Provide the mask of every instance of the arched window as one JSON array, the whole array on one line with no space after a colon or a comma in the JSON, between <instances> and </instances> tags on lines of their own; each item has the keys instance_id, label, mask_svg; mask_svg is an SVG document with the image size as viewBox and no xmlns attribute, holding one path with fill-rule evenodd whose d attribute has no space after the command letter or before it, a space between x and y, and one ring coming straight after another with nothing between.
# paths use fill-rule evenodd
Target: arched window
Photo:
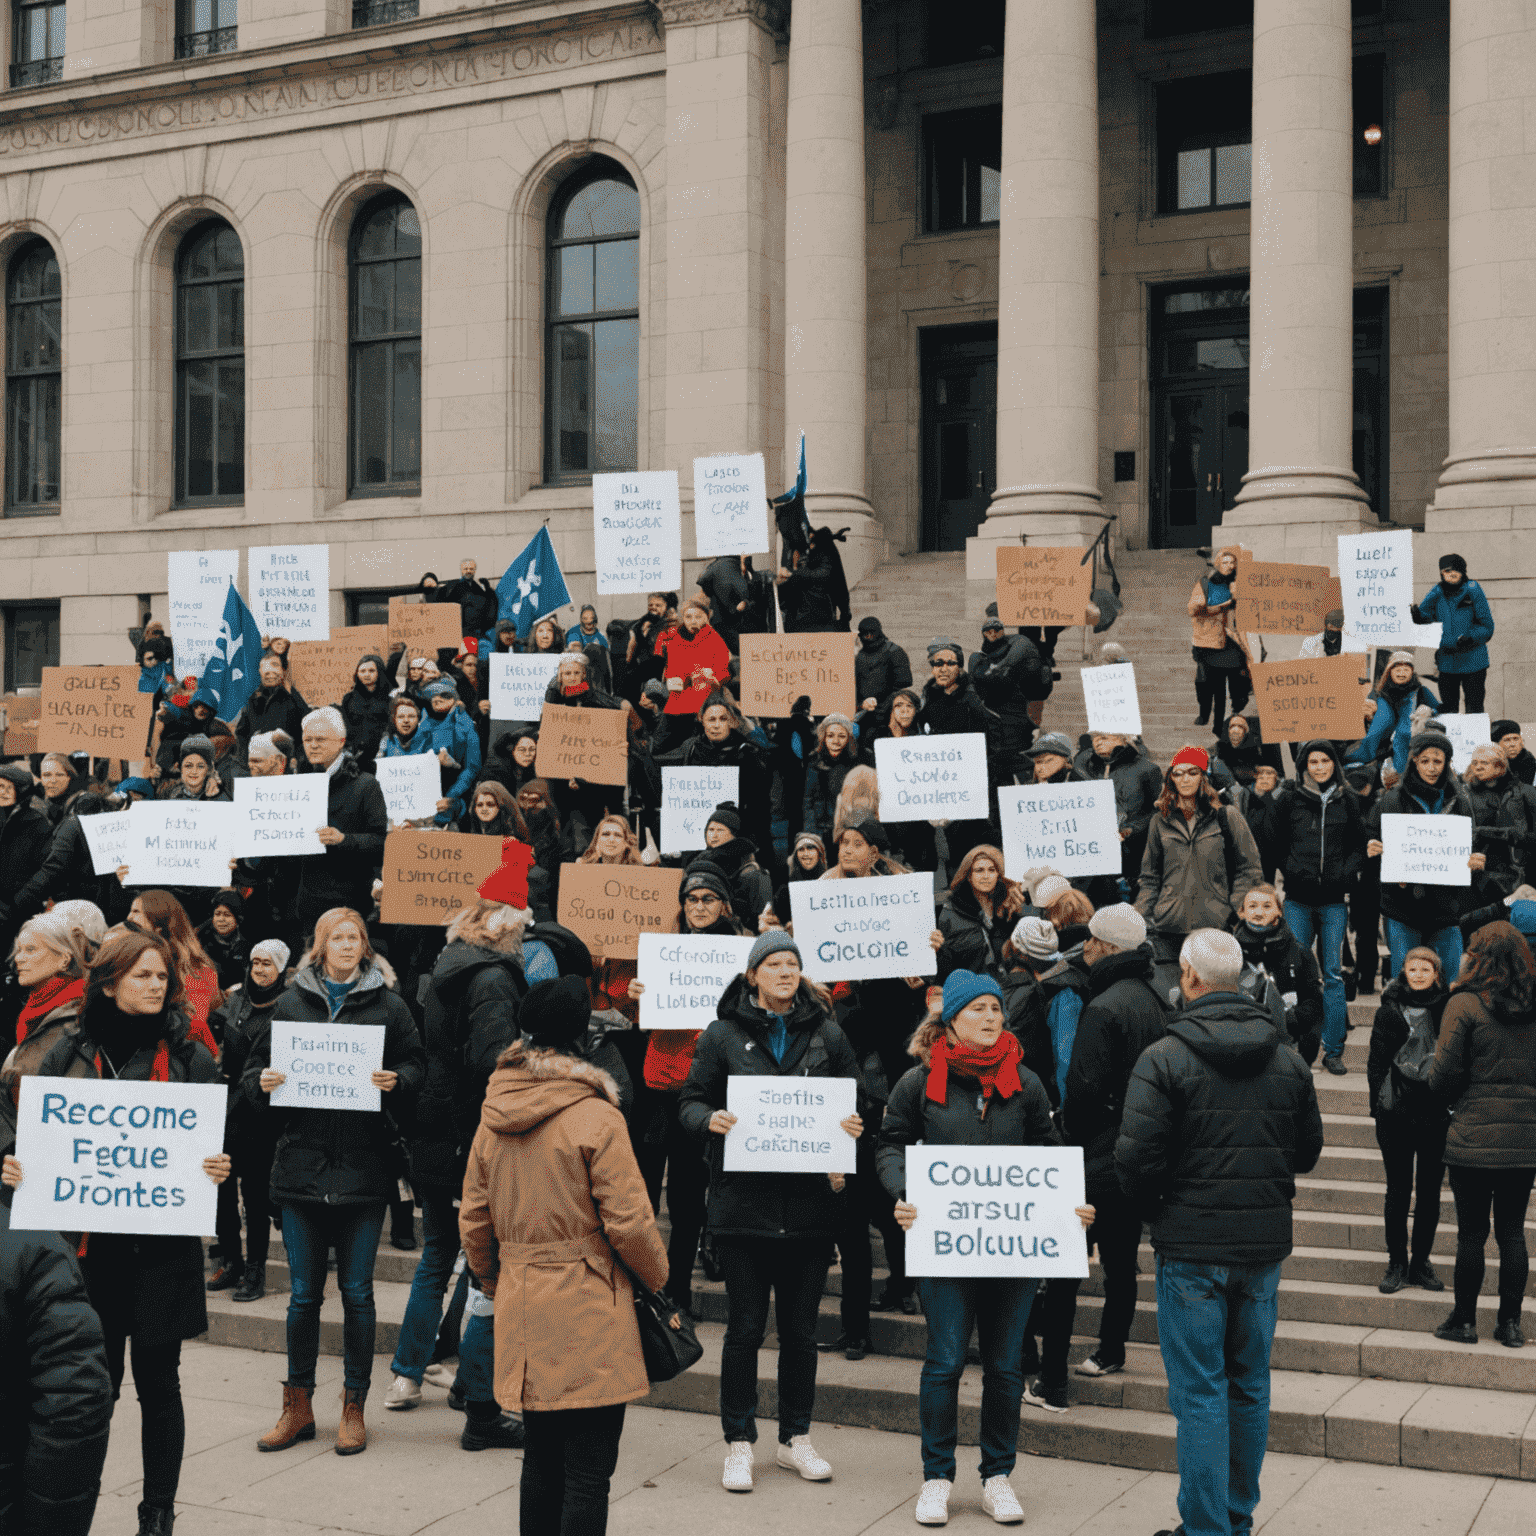
<instances>
[{"instance_id":1,"label":"arched window","mask_svg":"<svg viewBox=\"0 0 1536 1536\"><path fill-rule=\"evenodd\" d=\"M419 490L421 454L421 335L420 226L414 206L400 194L389 193L366 204L355 221L350 245L349 484L352 495L408 494Z\"/></svg>"},{"instance_id":2,"label":"arched window","mask_svg":"<svg viewBox=\"0 0 1536 1536\"><path fill-rule=\"evenodd\" d=\"M7 389L6 480L5 512L8 516L57 513L60 496L61 390L61 284L59 264L49 244L33 239L14 255L7 274L6 352Z\"/></svg>"},{"instance_id":3,"label":"arched window","mask_svg":"<svg viewBox=\"0 0 1536 1536\"><path fill-rule=\"evenodd\" d=\"M546 406L548 479L556 480L634 469L637 464L638 410L638 273L639 195L627 175L612 161L600 161L561 192L551 213L548 243L548 380Z\"/></svg>"},{"instance_id":4,"label":"arched window","mask_svg":"<svg viewBox=\"0 0 1536 1536\"><path fill-rule=\"evenodd\" d=\"M245 380L243 299L244 295L243 248L233 228L219 220L198 225L184 240L177 259L175 450L177 504L242 501L244 494Z\"/></svg>"}]
</instances>

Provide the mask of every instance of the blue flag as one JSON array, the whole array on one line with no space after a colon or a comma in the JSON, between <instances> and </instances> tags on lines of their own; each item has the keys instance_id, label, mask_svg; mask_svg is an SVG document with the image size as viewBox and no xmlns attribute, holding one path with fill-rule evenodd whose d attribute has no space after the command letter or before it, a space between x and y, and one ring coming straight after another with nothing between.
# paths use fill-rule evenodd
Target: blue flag
<instances>
[{"instance_id":1,"label":"blue flag","mask_svg":"<svg viewBox=\"0 0 1536 1536\"><path fill-rule=\"evenodd\" d=\"M572 601L560 568L546 526L542 528L507 568L497 587L498 621L509 620L515 623L519 641L525 641L539 618L552 613Z\"/></svg>"},{"instance_id":2,"label":"blue flag","mask_svg":"<svg viewBox=\"0 0 1536 1536\"><path fill-rule=\"evenodd\" d=\"M232 582L228 591L217 639L197 690L217 700L217 717L230 722L254 693L259 685L258 667L262 651L260 629Z\"/></svg>"}]
</instances>

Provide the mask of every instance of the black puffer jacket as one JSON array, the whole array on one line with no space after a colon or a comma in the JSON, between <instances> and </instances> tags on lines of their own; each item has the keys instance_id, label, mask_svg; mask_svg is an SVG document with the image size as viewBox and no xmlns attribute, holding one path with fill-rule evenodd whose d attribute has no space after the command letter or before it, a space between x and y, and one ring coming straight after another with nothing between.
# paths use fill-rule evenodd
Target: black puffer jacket
<instances>
[{"instance_id":1,"label":"black puffer jacket","mask_svg":"<svg viewBox=\"0 0 1536 1536\"><path fill-rule=\"evenodd\" d=\"M984 704L999 717L998 748L1004 754L1016 754L1027 749L1034 739L1034 725L1029 712L1030 703L1046 699L1052 691L1051 669L1044 664L1036 646L1027 637L1017 634L984 644L969 656L967 672Z\"/></svg>"},{"instance_id":2,"label":"black puffer jacket","mask_svg":"<svg viewBox=\"0 0 1536 1536\"><path fill-rule=\"evenodd\" d=\"M396 1186L391 1145L395 1137L394 1126L407 1116L425 1077L425 1055L408 1005L390 986L391 977L375 959L344 998L335 1023L385 1026L383 1067L400 1075L396 1088L382 1097L381 1111L273 1108L258 1084L261 1072L270 1065L272 1024L279 1020L313 1024L330 1022L329 1000L314 967L300 969L251 1048L243 1079L245 1098L262 1113L280 1120L271 1180L271 1198L275 1203L318 1202L333 1205L364 1204L394 1200Z\"/></svg>"},{"instance_id":3,"label":"black puffer jacket","mask_svg":"<svg viewBox=\"0 0 1536 1536\"><path fill-rule=\"evenodd\" d=\"M352 686L338 703L346 727L346 749L364 771L368 771L375 760L383 737L389 726L390 686L386 676L386 661L375 653L360 658L359 667L370 660L377 667L378 681L371 693L357 681L355 672Z\"/></svg>"},{"instance_id":4,"label":"black puffer jacket","mask_svg":"<svg viewBox=\"0 0 1536 1536\"><path fill-rule=\"evenodd\" d=\"M743 832L759 850L773 848L771 775L765 751L739 730L733 728L723 742L714 742L700 732L673 751L656 755L653 762L658 766L705 767L737 767L739 771L737 802L743 818Z\"/></svg>"},{"instance_id":5,"label":"black puffer jacket","mask_svg":"<svg viewBox=\"0 0 1536 1536\"><path fill-rule=\"evenodd\" d=\"M898 690L913 686L910 660L905 650L886 637L877 618L860 620L861 631L872 626L877 643L868 646L863 643L862 634L855 655L855 682L856 704L861 707L866 699L873 698L879 706Z\"/></svg>"},{"instance_id":6,"label":"black puffer jacket","mask_svg":"<svg viewBox=\"0 0 1536 1536\"><path fill-rule=\"evenodd\" d=\"M736 836L731 841L702 851L689 860L687 870L708 864L725 876L730 889L732 910L747 932L756 933L760 914L773 903L772 878L757 862L757 846L747 836Z\"/></svg>"},{"instance_id":7,"label":"black puffer jacket","mask_svg":"<svg viewBox=\"0 0 1536 1536\"><path fill-rule=\"evenodd\" d=\"M280 979L270 990L254 987L247 967L245 979L210 1016L210 1028L220 1045L220 1075L229 1087L225 1144L231 1151L262 1135L274 1140L279 1116L260 1113L243 1092L243 1079L251 1050L259 1036L267 1029L287 981Z\"/></svg>"},{"instance_id":8,"label":"black puffer jacket","mask_svg":"<svg viewBox=\"0 0 1536 1536\"><path fill-rule=\"evenodd\" d=\"M1509 895L1536 870L1536 791L1507 771L1490 784L1468 780L1465 789L1471 805L1474 825L1472 851L1486 856L1486 868L1473 879L1483 900Z\"/></svg>"},{"instance_id":9,"label":"black puffer jacket","mask_svg":"<svg viewBox=\"0 0 1536 1536\"><path fill-rule=\"evenodd\" d=\"M1340 757L1332 741L1318 740L1305 744L1299 754L1296 780L1283 784L1269 795L1252 797L1249 815L1259 826L1255 841L1271 850L1284 877L1286 899L1313 908L1342 902L1364 864L1366 839L1364 818L1356 794L1345 782ZM1305 769L1310 753L1326 752L1335 762L1335 774L1323 795Z\"/></svg>"},{"instance_id":10,"label":"black puffer jacket","mask_svg":"<svg viewBox=\"0 0 1536 1536\"><path fill-rule=\"evenodd\" d=\"M0 886L0 899L9 890L17 891L12 899L15 915L25 918L43 910L45 902L84 899L97 904L112 922L113 897L123 888L113 875L96 877L91 854L77 814L70 814L52 831L51 841L43 844L44 856L31 866L20 887ZM4 847L4 833L0 831L0 850ZM32 813L39 818L46 822L39 811Z\"/></svg>"},{"instance_id":11,"label":"black puffer jacket","mask_svg":"<svg viewBox=\"0 0 1536 1536\"><path fill-rule=\"evenodd\" d=\"M749 575L743 571L741 557L734 555L724 555L713 560L698 577L698 588L710 599L712 606L710 620L712 626L734 654L739 651L741 628L750 608L751 586ZM739 609L738 604L747 604L747 609Z\"/></svg>"},{"instance_id":12,"label":"black puffer jacket","mask_svg":"<svg viewBox=\"0 0 1536 1536\"><path fill-rule=\"evenodd\" d=\"M1324 1020L1324 999L1320 967L1314 953L1300 944L1282 917L1271 930L1256 934L1240 919L1233 930L1248 966L1267 973L1284 1010L1285 1025L1291 1040L1307 1060L1314 1060Z\"/></svg>"},{"instance_id":13,"label":"black puffer jacket","mask_svg":"<svg viewBox=\"0 0 1536 1536\"><path fill-rule=\"evenodd\" d=\"M921 734L937 735L980 732L986 736L989 760L1000 752L1001 721L983 702L970 677L962 671L959 675L955 693L949 693L932 679L924 684L921 693L923 703L915 726Z\"/></svg>"},{"instance_id":14,"label":"black puffer jacket","mask_svg":"<svg viewBox=\"0 0 1536 1536\"><path fill-rule=\"evenodd\" d=\"M92 1306L71 1246L56 1232L11 1230L9 1190L0 1206L0 1345L6 1365L0 1411L0 1529L18 1536L88 1536L96 1507L113 1406L100 1320Z\"/></svg>"},{"instance_id":15,"label":"black puffer jacket","mask_svg":"<svg viewBox=\"0 0 1536 1536\"><path fill-rule=\"evenodd\" d=\"M234 732L244 758L252 736L278 730L285 731L297 748L302 734L302 720L311 708L299 693L280 685L274 689L258 688L247 702L235 723Z\"/></svg>"},{"instance_id":16,"label":"black puffer jacket","mask_svg":"<svg viewBox=\"0 0 1536 1536\"><path fill-rule=\"evenodd\" d=\"M1161 1257L1195 1263L1265 1265L1282 1261L1292 1250L1295 1177L1315 1167L1323 1145L1323 1129L1311 1072L1258 1005L1236 993L1203 994L1170 1018L1166 1035L1143 1053L1132 1073L1114 1158L1121 1188L1151 1216L1153 1246Z\"/></svg>"},{"instance_id":17,"label":"black puffer jacket","mask_svg":"<svg viewBox=\"0 0 1536 1536\"><path fill-rule=\"evenodd\" d=\"M860 744L851 737L842 753L833 758L822 745L813 752L806 765L806 786L802 825L819 833L830 844L838 800L849 772L859 766L872 766L872 759L860 749Z\"/></svg>"},{"instance_id":18,"label":"black puffer jacket","mask_svg":"<svg viewBox=\"0 0 1536 1536\"><path fill-rule=\"evenodd\" d=\"M1109 778L1114 785L1118 826L1128 833L1122 845L1122 874L1134 886L1138 878L1146 844L1148 827L1163 786L1163 774L1156 764L1133 744L1115 746L1108 759L1099 756L1090 745L1078 754L1072 764L1083 779L1090 782Z\"/></svg>"},{"instance_id":19,"label":"black puffer jacket","mask_svg":"<svg viewBox=\"0 0 1536 1536\"><path fill-rule=\"evenodd\" d=\"M1399 784L1379 795L1364 817L1368 839L1380 840L1382 817L1389 814L1420 815L1471 816L1471 804L1464 787L1446 771L1432 791L1419 777L1413 760ZM1437 885L1405 884L1381 880L1381 915L1402 923L1419 934L1430 934L1444 927L1457 925L1468 903L1466 888Z\"/></svg>"},{"instance_id":20,"label":"black puffer jacket","mask_svg":"<svg viewBox=\"0 0 1536 1536\"><path fill-rule=\"evenodd\" d=\"M0 912L0 934L4 934L5 954L9 955L9 944L22 919L40 907L40 901L32 901L27 887L47 859L55 833L55 828L48 815L35 801L30 774L23 765L6 765L0 773L16 787L17 801L13 808L0 809ZM24 893L32 905L23 905L20 899Z\"/></svg>"},{"instance_id":21,"label":"black puffer jacket","mask_svg":"<svg viewBox=\"0 0 1536 1536\"><path fill-rule=\"evenodd\" d=\"M1384 988L1372 1023L1367 1070L1370 1113L1376 1119L1389 1112L1393 1123L1444 1126L1450 1119L1450 1105L1443 1096L1433 1094L1422 1084L1398 1084L1403 1089L1390 1112L1382 1111L1379 1097L1397 1056L1409 1037L1411 1012L1425 1009L1430 1034L1438 1041L1443 1014L1451 993L1440 980L1427 990L1414 992L1399 975Z\"/></svg>"},{"instance_id":22,"label":"black puffer jacket","mask_svg":"<svg viewBox=\"0 0 1536 1536\"><path fill-rule=\"evenodd\" d=\"M721 998L717 1020L699 1037L689 1075L680 1092L677 1114L682 1127L705 1142L716 1171L711 1183L707 1217L709 1230L717 1236L796 1238L833 1237L839 1225L839 1206L825 1174L726 1172L720 1169L722 1141L708 1130L711 1115L727 1106L727 1083L730 1076L837 1076L861 1080L860 1065L847 1038L804 983L785 1024L790 1038L782 1063L776 1062L768 1045L768 1016L758 1008L743 975L732 981Z\"/></svg>"},{"instance_id":23,"label":"black puffer jacket","mask_svg":"<svg viewBox=\"0 0 1536 1536\"><path fill-rule=\"evenodd\" d=\"M1496 1001L1491 1005L1475 992L1455 991L1444 1009L1437 1053L1427 1086L1452 1103L1454 1111L1444 1153L1445 1164L1485 1168L1536 1168L1536 1019L1529 1010L1516 1012Z\"/></svg>"},{"instance_id":24,"label":"black puffer jacket","mask_svg":"<svg viewBox=\"0 0 1536 1536\"><path fill-rule=\"evenodd\" d=\"M328 790L328 825L345 834L344 842L327 848L323 854L302 856L296 904L302 924L311 925L320 914L333 907L346 906L366 915L372 907L372 883L381 870L388 822L384 794L373 775L363 773L350 757L333 773Z\"/></svg>"},{"instance_id":25,"label":"black puffer jacket","mask_svg":"<svg viewBox=\"0 0 1536 1536\"><path fill-rule=\"evenodd\" d=\"M997 913L989 918L985 917L975 893L967 882L950 893L948 901L938 910L936 926L944 937L944 944L938 953L938 981L942 980L954 971L961 969L1001 976L1003 972L1002 950L1018 919Z\"/></svg>"}]
</instances>

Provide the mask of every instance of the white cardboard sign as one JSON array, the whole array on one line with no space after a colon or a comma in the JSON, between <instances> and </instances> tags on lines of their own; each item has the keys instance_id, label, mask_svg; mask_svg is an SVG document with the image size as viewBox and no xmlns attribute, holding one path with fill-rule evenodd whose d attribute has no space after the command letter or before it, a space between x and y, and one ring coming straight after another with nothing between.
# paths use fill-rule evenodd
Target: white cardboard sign
<instances>
[{"instance_id":1,"label":"white cardboard sign","mask_svg":"<svg viewBox=\"0 0 1536 1536\"><path fill-rule=\"evenodd\" d=\"M1419 646L1433 649L1440 645L1441 625L1414 625L1410 612L1413 602L1412 531L1407 529L1338 536L1338 564L1347 631L1365 645Z\"/></svg>"},{"instance_id":2,"label":"white cardboard sign","mask_svg":"<svg viewBox=\"0 0 1536 1536\"><path fill-rule=\"evenodd\" d=\"M769 551L766 480L762 453L695 457L693 466L696 555L702 559L728 555L750 555Z\"/></svg>"},{"instance_id":3,"label":"white cardboard sign","mask_svg":"<svg viewBox=\"0 0 1536 1536\"><path fill-rule=\"evenodd\" d=\"M1462 815L1381 815L1382 866L1381 882L1468 887L1471 883L1472 820Z\"/></svg>"},{"instance_id":4,"label":"white cardboard sign","mask_svg":"<svg viewBox=\"0 0 1536 1536\"><path fill-rule=\"evenodd\" d=\"M1084 667L1080 673L1084 695L1089 732L1140 736L1142 728L1134 666L1127 662Z\"/></svg>"},{"instance_id":5,"label":"white cardboard sign","mask_svg":"<svg viewBox=\"0 0 1536 1536\"><path fill-rule=\"evenodd\" d=\"M239 550L171 551L167 556L168 611L165 625L174 645L176 674L179 679L191 675L201 677L211 657L219 632L229 588L238 578Z\"/></svg>"},{"instance_id":6,"label":"white cardboard sign","mask_svg":"<svg viewBox=\"0 0 1536 1536\"><path fill-rule=\"evenodd\" d=\"M1088 1273L1087 1239L1075 1209L1085 1203L1083 1155L1079 1147L950 1146L923 1144L906 1147L906 1198L918 1212L906 1238L906 1262L909 1275L937 1277L1086 1277Z\"/></svg>"},{"instance_id":7,"label":"white cardboard sign","mask_svg":"<svg viewBox=\"0 0 1536 1536\"><path fill-rule=\"evenodd\" d=\"M270 1103L276 1108L378 1111L381 1107L381 1091L370 1083L371 1073L382 1070L386 1031L383 1025L361 1025L336 1022L304 1023L272 1021L270 1067L285 1074L286 1081L271 1092Z\"/></svg>"},{"instance_id":8,"label":"white cardboard sign","mask_svg":"<svg viewBox=\"0 0 1536 1536\"><path fill-rule=\"evenodd\" d=\"M203 1236L215 1231L217 1187L201 1168L204 1159L221 1153L228 1094L227 1086L23 1076L20 1080L15 1155L26 1172L10 1208L12 1229Z\"/></svg>"},{"instance_id":9,"label":"white cardboard sign","mask_svg":"<svg viewBox=\"0 0 1536 1536\"><path fill-rule=\"evenodd\" d=\"M1453 770L1457 775L1465 774L1470 764L1471 755L1476 746L1489 744L1491 719L1488 713L1458 714L1435 717L1435 723L1444 730L1451 742L1453 754Z\"/></svg>"},{"instance_id":10,"label":"white cardboard sign","mask_svg":"<svg viewBox=\"0 0 1536 1536\"><path fill-rule=\"evenodd\" d=\"M130 808L132 838L129 848L127 884L134 886L228 886L230 878L229 860L234 857L237 811L229 802L140 801Z\"/></svg>"},{"instance_id":11,"label":"white cardboard sign","mask_svg":"<svg viewBox=\"0 0 1536 1536\"><path fill-rule=\"evenodd\" d=\"M285 636L292 640L328 640L330 636L329 605L329 545L251 546L247 556L249 607L263 636Z\"/></svg>"},{"instance_id":12,"label":"white cardboard sign","mask_svg":"<svg viewBox=\"0 0 1536 1536\"><path fill-rule=\"evenodd\" d=\"M668 935L641 933L638 937L637 978L646 987L639 1006L640 1029L705 1029L716 1020L719 1000L729 983L744 970L755 939L748 937L705 935Z\"/></svg>"},{"instance_id":13,"label":"white cardboard sign","mask_svg":"<svg viewBox=\"0 0 1536 1536\"><path fill-rule=\"evenodd\" d=\"M727 1082L727 1110L739 1118L724 1140L724 1170L775 1173L854 1173L857 1141L842 1128L840 1121L856 1112L856 1084L853 1078L762 1075L731 1075Z\"/></svg>"},{"instance_id":14,"label":"white cardboard sign","mask_svg":"<svg viewBox=\"0 0 1536 1536\"><path fill-rule=\"evenodd\" d=\"M739 767L697 768L674 768L665 766L661 769L663 794L660 820L661 850L665 855L705 848L705 828L713 809L724 801L739 803Z\"/></svg>"},{"instance_id":15,"label":"white cardboard sign","mask_svg":"<svg viewBox=\"0 0 1536 1536\"><path fill-rule=\"evenodd\" d=\"M801 882L790 886L793 927L806 975L819 982L932 975L937 971L937 957L928 940L935 928L933 875L929 873Z\"/></svg>"},{"instance_id":16,"label":"white cardboard sign","mask_svg":"<svg viewBox=\"0 0 1536 1536\"><path fill-rule=\"evenodd\" d=\"M679 589L681 585L681 541L678 478L675 470L593 475L593 518L597 589L599 593L646 593Z\"/></svg>"},{"instance_id":17,"label":"white cardboard sign","mask_svg":"<svg viewBox=\"0 0 1536 1536\"><path fill-rule=\"evenodd\" d=\"M318 773L267 777L245 777L234 780L234 804L237 814L234 849L235 857L310 855L325 852L316 832L328 824L328 776Z\"/></svg>"},{"instance_id":18,"label":"white cardboard sign","mask_svg":"<svg viewBox=\"0 0 1536 1536\"><path fill-rule=\"evenodd\" d=\"M562 657L561 653L493 653L489 655L489 694L491 719L534 723L541 718L548 686L555 676Z\"/></svg>"},{"instance_id":19,"label":"white cardboard sign","mask_svg":"<svg viewBox=\"0 0 1536 1536\"><path fill-rule=\"evenodd\" d=\"M958 820L985 819L989 816L986 738L982 732L880 739L874 744L880 797L880 816L883 823L941 819Z\"/></svg>"},{"instance_id":20,"label":"white cardboard sign","mask_svg":"<svg viewBox=\"0 0 1536 1536\"><path fill-rule=\"evenodd\" d=\"M1120 873L1122 864L1117 812L1113 781L999 787L998 796L1005 861L1009 869L1021 871L1046 863L1066 877Z\"/></svg>"},{"instance_id":21,"label":"white cardboard sign","mask_svg":"<svg viewBox=\"0 0 1536 1536\"><path fill-rule=\"evenodd\" d=\"M385 798L389 824L433 818L437 813L437 801L442 798L440 764L435 752L377 758L374 771Z\"/></svg>"},{"instance_id":22,"label":"white cardboard sign","mask_svg":"<svg viewBox=\"0 0 1536 1536\"><path fill-rule=\"evenodd\" d=\"M130 862L129 855L136 842L130 810L79 817L79 823L92 858L93 872L96 876L114 875L118 868Z\"/></svg>"}]
</instances>

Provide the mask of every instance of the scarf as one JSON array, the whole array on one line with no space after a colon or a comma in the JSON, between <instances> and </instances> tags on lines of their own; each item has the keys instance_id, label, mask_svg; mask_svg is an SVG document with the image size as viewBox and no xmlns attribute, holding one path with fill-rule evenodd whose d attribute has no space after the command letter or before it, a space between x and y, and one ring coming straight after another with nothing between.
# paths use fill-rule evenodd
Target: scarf
<instances>
[{"instance_id":1,"label":"scarf","mask_svg":"<svg viewBox=\"0 0 1536 1536\"><path fill-rule=\"evenodd\" d=\"M575 696L588 692L591 687L586 681L561 688L562 696L568 697Z\"/></svg>"},{"instance_id":2,"label":"scarf","mask_svg":"<svg viewBox=\"0 0 1536 1536\"><path fill-rule=\"evenodd\" d=\"M989 1099L994 1091L1006 1099L1022 1089L1018 1066L1023 1054L1017 1037L1005 1029L989 1049L981 1050L959 1044L951 1045L946 1037L940 1037L931 1046L926 1098L942 1105L947 1096L949 1070L952 1066L960 1075L978 1080L984 1099Z\"/></svg>"},{"instance_id":3,"label":"scarf","mask_svg":"<svg viewBox=\"0 0 1536 1536\"><path fill-rule=\"evenodd\" d=\"M31 990L19 1013L16 1028L16 1040L19 1045L26 1039L32 1025L39 1021L55 1008L72 1001L78 1004L84 999L85 978L59 975L48 979Z\"/></svg>"},{"instance_id":4,"label":"scarf","mask_svg":"<svg viewBox=\"0 0 1536 1536\"><path fill-rule=\"evenodd\" d=\"M1326 656L1332 657L1340 654L1342 645L1342 631L1335 632L1324 629L1323 636L1323 651Z\"/></svg>"},{"instance_id":5,"label":"scarf","mask_svg":"<svg viewBox=\"0 0 1536 1536\"><path fill-rule=\"evenodd\" d=\"M1201 579L1208 607L1216 607L1232 601L1231 582L1236 577L1222 577L1214 573Z\"/></svg>"}]
</instances>

